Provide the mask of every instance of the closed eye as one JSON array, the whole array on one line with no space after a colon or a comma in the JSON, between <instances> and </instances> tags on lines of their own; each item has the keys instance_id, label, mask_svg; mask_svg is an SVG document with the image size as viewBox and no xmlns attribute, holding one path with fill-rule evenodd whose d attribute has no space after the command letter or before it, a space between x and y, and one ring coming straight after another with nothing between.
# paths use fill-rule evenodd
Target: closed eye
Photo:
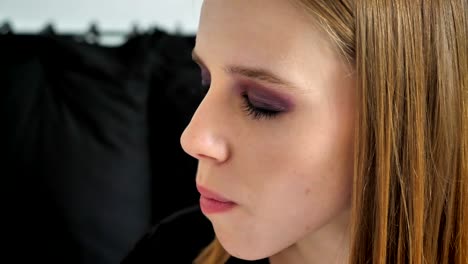
<instances>
[{"instance_id":1,"label":"closed eye","mask_svg":"<svg viewBox=\"0 0 468 264\"><path fill-rule=\"evenodd\" d=\"M260 104L258 105L254 102L251 101L247 92L245 92L240 96L242 96L243 102L243 109L247 114L253 118L258 120L259 119L265 118L267 119L272 118L281 113L281 111L277 109L272 109L275 107L269 107L264 105L260 106Z\"/></svg>"}]
</instances>

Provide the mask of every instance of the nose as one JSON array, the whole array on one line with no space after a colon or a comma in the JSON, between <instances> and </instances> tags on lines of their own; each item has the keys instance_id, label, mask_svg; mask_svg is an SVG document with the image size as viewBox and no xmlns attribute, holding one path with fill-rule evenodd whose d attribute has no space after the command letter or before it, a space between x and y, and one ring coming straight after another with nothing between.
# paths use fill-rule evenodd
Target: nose
<instances>
[{"instance_id":1,"label":"nose","mask_svg":"<svg viewBox=\"0 0 468 264\"><path fill-rule=\"evenodd\" d=\"M199 160L210 160L218 163L222 163L229 159L229 147L226 133L222 132L226 130L226 119L223 115L223 104L219 102L216 102L216 99L211 97L216 95L209 92L205 97L195 112L190 122L183 132L180 138L180 142L183 149L186 153Z\"/></svg>"}]
</instances>

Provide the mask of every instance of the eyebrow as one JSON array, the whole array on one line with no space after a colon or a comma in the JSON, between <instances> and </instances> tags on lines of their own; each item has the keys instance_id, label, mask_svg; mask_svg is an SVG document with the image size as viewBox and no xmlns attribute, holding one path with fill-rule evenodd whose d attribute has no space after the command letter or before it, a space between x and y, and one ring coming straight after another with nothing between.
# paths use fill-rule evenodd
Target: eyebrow
<instances>
[{"instance_id":1,"label":"eyebrow","mask_svg":"<svg viewBox=\"0 0 468 264\"><path fill-rule=\"evenodd\" d=\"M292 83L285 80L268 70L259 68L254 68L235 65L230 65L225 67L224 66L224 71L229 74L240 75L252 79L276 85L287 87L292 87L290 88L296 87ZM205 64L198 54L196 53L195 48L192 52L192 58L195 62L204 67L207 68Z\"/></svg>"}]
</instances>

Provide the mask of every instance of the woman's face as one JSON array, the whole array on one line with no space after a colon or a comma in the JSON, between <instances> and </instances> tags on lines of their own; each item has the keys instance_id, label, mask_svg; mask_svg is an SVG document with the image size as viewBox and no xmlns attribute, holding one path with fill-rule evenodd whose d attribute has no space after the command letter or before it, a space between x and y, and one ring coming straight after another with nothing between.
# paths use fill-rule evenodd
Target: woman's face
<instances>
[{"instance_id":1,"label":"woman's face","mask_svg":"<svg viewBox=\"0 0 468 264\"><path fill-rule=\"evenodd\" d=\"M304 11L284 0L239 0L233 1L205 0L202 10L194 56L201 68L204 83L210 88L181 137L181 145L187 153L199 160L196 183L221 195L237 204L229 210L220 212L203 211L212 223L217 237L229 253L242 259L256 259L268 257L298 242L317 239L337 231L348 222L353 168L353 130L355 107L354 78L325 34L319 31Z\"/></svg>"}]
</instances>

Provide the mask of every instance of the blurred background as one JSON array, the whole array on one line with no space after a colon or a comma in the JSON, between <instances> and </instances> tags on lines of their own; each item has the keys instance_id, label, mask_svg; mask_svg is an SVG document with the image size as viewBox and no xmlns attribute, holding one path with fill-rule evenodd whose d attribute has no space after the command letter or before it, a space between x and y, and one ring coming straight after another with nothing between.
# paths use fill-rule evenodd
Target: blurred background
<instances>
[{"instance_id":1,"label":"blurred background","mask_svg":"<svg viewBox=\"0 0 468 264\"><path fill-rule=\"evenodd\" d=\"M188 206L198 203L195 181L196 161L183 152L180 146L179 137L203 97L198 67L191 60L202 0L102 0L98 1L44 0L0 0L0 111L2 119L2 192L5 196L3 210L2 238L7 243L5 260L11 255L15 263L119 263L145 234L162 219Z\"/></svg>"},{"instance_id":2,"label":"blurred background","mask_svg":"<svg viewBox=\"0 0 468 264\"><path fill-rule=\"evenodd\" d=\"M197 29L199 16L202 0L172 0L168 1L158 0L103 0L99 1L85 0L76 1L66 0L43 0L39 1L25 0L1 0L0 5L0 22L10 22L17 31L26 32L37 32L43 29L47 24L53 24L57 31L76 32L87 30L90 23L97 23L103 30L111 30L126 31L130 30L135 26L142 30L157 26L171 33L178 32L185 34L194 34Z\"/></svg>"}]
</instances>

